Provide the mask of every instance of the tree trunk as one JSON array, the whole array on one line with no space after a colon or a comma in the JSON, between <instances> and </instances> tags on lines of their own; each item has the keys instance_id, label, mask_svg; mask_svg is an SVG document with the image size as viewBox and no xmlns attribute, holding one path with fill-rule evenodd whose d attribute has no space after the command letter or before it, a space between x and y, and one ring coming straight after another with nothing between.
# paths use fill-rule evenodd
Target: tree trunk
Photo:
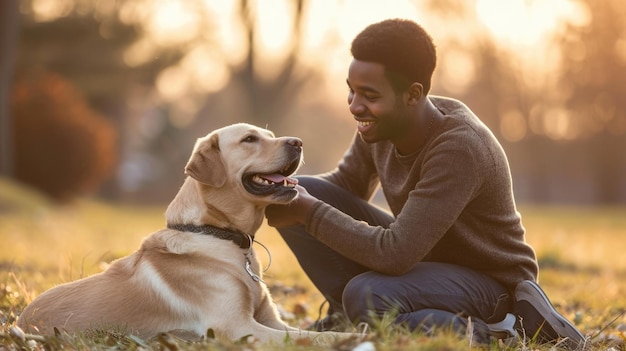
<instances>
[{"instance_id":1,"label":"tree trunk","mask_svg":"<svg viewBox=\"0 0 626 351\"><path fill-rule=\"evenodd\" d=\"M18 32L19 14L19 0L2 0L0 3L0 54L0 86L0 175L11 177L13 173L13 137L9 103L10 101L10 88L12 83L14 62L16 54Z\"/></svg>"}]
</instances>

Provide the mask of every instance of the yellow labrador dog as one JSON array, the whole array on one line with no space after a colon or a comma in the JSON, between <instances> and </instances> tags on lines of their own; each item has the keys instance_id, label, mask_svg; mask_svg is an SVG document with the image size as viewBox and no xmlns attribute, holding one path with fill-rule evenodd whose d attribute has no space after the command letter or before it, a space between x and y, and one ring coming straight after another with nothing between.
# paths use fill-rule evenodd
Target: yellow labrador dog
<instances>
[{"instance_id":1,"label":"yellow labrador dog","mask_svg":"<svg viewBox=\"0 0 626 351\"><path fill-rule=\"evenodd\" d=\"M276 137L268 130L241 123L219 129L198 140L185 168L186 180L166 211L167 229L158 230L144 240L139 250L129 256L116 260L104 272L55 287L43 293L25 308L18 321L19 328L43 334L53 333L54 328L70 331L108 328L114 326L124 326L127 332L146 338L168 331L184 332L201 338L211 328L219 340L234 340L249 335L262 342L283 342L288 335L291 339L309 338L318 343L325 343L338 338L350 337L348 333L318 333L299 330L288 326L280 318L267 288L262 280L259 264L252 246L254 235L263 222L265 207L271 204L285 204L297 197L296 180L289 178L302 163L302 141L293 137Z\"/></svg>"}]
</instances>

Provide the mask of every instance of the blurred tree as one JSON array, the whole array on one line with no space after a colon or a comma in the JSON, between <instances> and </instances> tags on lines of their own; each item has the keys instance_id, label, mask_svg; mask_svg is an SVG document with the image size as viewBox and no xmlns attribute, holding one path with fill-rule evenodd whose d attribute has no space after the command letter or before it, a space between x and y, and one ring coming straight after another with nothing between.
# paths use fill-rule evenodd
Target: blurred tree
<instances>
[{"instance_id":1,"label":"blurred tree","mask_svg":"<svg viewBox=\"0 0 626 351\"><path fill-rule=\"evenodd\" d=\"M626 95L626 42L623 38L626 28L626 11L621 0L578 0L582 7L581 15L576 21L564 26L555 38L554 44L546 49L558 51L559 64L549 70L553 62L546 62L540 67L524 66L517 53L504 50L487 36L473 35L473 42L448 43L446 49L466 50L473 59L474 78L469 86L462 92L454 95L468 104L499 137L508 154L519 200L535 202L621 203L626 201L626 138L626 102L622 97Z\"/></svg>"},{"instance_id":2,"label":"blurred tree","mask_svg":"<svg viewBox=\"0 0 626 351\"><path fill-rule=\"evenodd\" d=\"M22 11L21 38L19 48L18 70L27 72L39 68L59 73L74 83L82 92L92 106L117 122L122 116L128 96L132 90L142 86L152 87L159 72L182 58L180 47L160 47L154 53L154 59L131 67L124 61L124 55L127 49L142 37L142 24L130 20L122 21L120 11L123 1L94 2L87 0L78 0L64 1L65 8L62 14L49 20L41 20L33 9L34 4L33 0L22 0L21 5Z\"/></svg>"},{"instance_id":3,"label":"blurred tree","mask_svg":"<svg viewBox=\"0 0 626 351\"><path fill-rule=\"evenodd\" d=\"M24 0L19 4L23 14L18 66L22 73L38 68L59 73L77 86L90 105L113 121L120 132L120 151L124 174L140 175L129 189L136 189L138 198L144 199L165 189L176 189L180 180L182 167L195 137L225 123L245 121L269 127L279 134L298 132L313 133L318 119L293 118L294 114L304 115L302 95L310 87L320 86L320 73L302 63L303 25L309 2L302 0L286 1L289 19L288 44L268 60L260 33L263 4L249 0L231 0L236 9L224 20L207 10L207 3L201 0L177 1L144 0L126 1L69 0L54 2L55 16L43 18L34 9L34 0ZM626 188L617 176L626 174L624 155L614 154L624 146L623 80L626 43L617 37L624 32L624 11L617 0L577 0L588 7L591 20L567 29L559 43L563 45L563 80L554 69L544 74L529 75L514 53L506 52L484 33L466 33L477 28L473 2L459 0L423 1L434 15L429 21L439 21L445 26L454 23L464 30L455 42L441 43L442 63L449 59L454 70L439 69L437 74L448 74L453 81L455 73L466 68L472 72L462 88L449 93L439 78L433 92L459 98L468 104L502 140L510 158L515 177L520 178L529 200L572 199L573 189L594 189L584 194L586 200L624 199ZM222 36L217 25L226 20L234 42L244 41L242 54L216 39ZM177 20L187 20L185 12L193 14L194 27L167 27ZM343 113L325 110L321 103L305 113L317 116ZM226 82L218 89L203 89L203 84L216 80ZM163 37L177 33L181 36L173 41ZM173 191L167 191L157 199L167 199ZM216 74L212 68L220 65L223 70ZM220 56L217 61L205 60L213 55ZM318 120L338 123L331 118ZM576 159L568 152L576 150ZM172 10L184 8L183 14ZM459 61L456 53L464 53Z\"/></svg>"},{"instance_id":4,"label":"blurred tree","mask_svg":"<svg viewBox=\"0 0 626 351\"><path fill-rule=\"evenodd\" d=\"M151 0L128 2L114 0L97 2L86 0L69 0L56 5L56 16L44 20L35 10L33 0L24 0L21 6L23 15L19 67L20 72L27 72L39 67L60 74L73 82L84 95L89 104L112 120L120 132L120 157L124 166L120 174L148 174L150 179L138 180L133 187L155 195L154 184L178 183L181 174L174 172L159 172L165 168L182 169L181 163L187 159L189 145L198 131L205 131L234 119L258 124L277 126L286 118L305 82L314 82L312 73L303 71L296 58L299 50L304 1L300 0L288 3L293 10L291 42L283 59L273 67L275 74L270 77L263 75L269 69L259 64L260 51L258 27L260 5L244 0L238 0L238 19L245 34L245 52L243 61L227 62L230 80L225 89L210 94L188 87L173 98L162 95L163 91L173 89L184 79L198 80L197 76L185 76L185 70L189 70L189 59L201 47L218 56L229 49L217 46L211 14L201 0L173 4L193 13L196 26L180 38L170 42L154 36L155 20L163 19L158 7L165 3ZM180 20L180 14L166 13L168 20ZM205 106L199 109L185 108L199 102ZM120 186L114 183L107 188L107 192L112 192ZM210 80L214 78L203 76L199 79ZM192 122L179 123L178 118Z\"/></svg>"},{"instance_id":5,"label":"blurred tree","mask_svg":"<svg viewBox=\"0 0 626 351\"><path fill-rule=\"evenodd\" d=\"M579 0L580 4L588 11L588 22L570 24L559 38L562 52L561 90L565 93L565 105L579 129L578 133L586 145L578 157L586 157L597 189L597 201L611 203L626 202L626 191L624 183L626 176L626 106L626 55L626 8L622 0Z\"/></svg>"},{"instance_id":6,"label":"blurred tree","mask_svg":"<svg viewBox=\"0 0 626 351\"><path fill-rule=\"evenodd\" d=\"M562 57L561 83L565 94L565 102L579 126L580 136L587 137L598 134L626 135L626 102L623 98L626 94L626 41L624 34L626 30L626 9L622 0L578 0L583 8L587 10L588 20L581 23L570 23L557 39L561 45Z\"/></svg>"},{"instance_id":7,"label":"blurred tree","mask_svg":"<svg viewBox=\"0 0 626 351\"><path fill-rule=\"evenodd\" d=\"M137 124L133 120L138 118L130 106L134 99L150 100L154 94L155 81L159 73L165 68L179 61L183 55L180 47L159 46L151 50L152 55L151 59L132 65L126 63L124 57L130 47L142 39L144 29L133 3L112 0L96 2L88 0L72 0L50 4L57 6L54 18L43 18L35 9L35 2L31 0L23 0L20 4L21 12L21 34L16 71L23 74L38 70L57 73L73 83L86 100L87 104L108 118L119 132L119 148L115 148L119 154L113 156L117 159L123 159L141 138L132 127ZM110 178L105 185L103 192L107 197L119 197L121 191L116 178ZM124 9L124 4L132 7Z\"/></svg>"},{"instance_id":8,"label":"blurred tree","mask_svg":"<svg viewBox=\"0 0 626 351\"><path fill-rule=\"evenodd\" d=\"M236 0L237 12L236 20L240 23L244 34L243 38L245 50L241 61L229 64L230 80L228 84L223 90L206 97L203 108L198 115L205 119L197 121L196 125L210 125L215 118L226 111L226 116L233 115L237 119L261 126L268 126L281 134L281 128L293 121L291 113L299 103L298 97L306 87L320 84L321 72L301 64L298 55L302 54L304 16L307 10L307 2L303 0L288 1L287 6L290 11L289 15L290 27L284 29L290 33L288 42L274 60L262 59L268 55L268 49L260 45L260 11L261 3L248 0Z\"/></svg>"},{"instance_id":9,"label":"blurred tree","mask_svg":"<svg viewBox=\"0 0 626 351\"><path fill-rule=\"evenodd\" d=\"M284 119L289 117L287 113L291 108L305 82L311 83L314 76L309 72L305 72L299 76L295 74L298 67L297 55L302 38L302 25L304 10L304 0L295 0L291 2L293 6L292 24L293 28L291 40L283 63L278 67L278 71L269 79L260 77L259 72L263 69L258 64L257 40L256 25L259 20L255 13L250 0L240 0L240 17L245 29L248 50L244 63L234 70L233 77L234 83L245 87L243 100L248 101L250 122L262 126L268 125L277 126L281 125Z\"/></svg>"},{"instance_id":10,"label":"blurred tree","mask_svg":"<svg viewBox=\"0 0 626 351\"><path fill-rule=\"evenodd\" d=\"M11 120L9 112L9 104L10 88L13 76L13 72L18 32L18 23L19 18L18 13L18 0L6 0L0 2L0 51L2 54L0 56L0 175L12 176L13 172L13 144Z\"/></svg>"},{"instance_id":11,"label":"blurred tree","mask_svg":"<svg viewBox=\"0 0 626 351\"><path fill-rule=\"evenodd\" d=\"M12 97L11 111L15 119L15 177L20 180L48 194L54 199L64 202L71 200L76 196L95 191L105 179L112 175L116 161L116 131L111 122L89 107L75 88L61 77L55 74L35 73L18 78Z\"/></svg>"}]
</instances>

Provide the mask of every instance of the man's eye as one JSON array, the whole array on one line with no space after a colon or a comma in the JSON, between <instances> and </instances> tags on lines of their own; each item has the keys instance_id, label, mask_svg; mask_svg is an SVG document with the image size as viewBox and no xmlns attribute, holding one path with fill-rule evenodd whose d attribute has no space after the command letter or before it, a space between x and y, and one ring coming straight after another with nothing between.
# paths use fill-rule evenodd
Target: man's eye
<instances>
[{"instance_id":1,"label":"man's eye","mask_svg":"<svg viewBox=\"0 0 626 351\"><path fill-rule=\"evenodd\" d=\"M377 100L378 97L376 96L369 95L365 95L365 99L371 102Z\"/></svg>"}]
</instances>

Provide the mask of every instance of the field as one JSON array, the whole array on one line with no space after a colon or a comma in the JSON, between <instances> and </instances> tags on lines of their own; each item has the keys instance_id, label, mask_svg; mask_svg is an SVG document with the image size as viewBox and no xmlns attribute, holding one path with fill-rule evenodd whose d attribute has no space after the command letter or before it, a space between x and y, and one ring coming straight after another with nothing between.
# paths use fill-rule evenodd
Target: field
<instances>
[{"instance_id":1,"label":"field","mask_svg":"<svg viewBox=\"0 0 626 351\"><path fill-rule=\"evenodd\" d=\"M25 305L43 291L53 286L101 271L111 260L128 254L139 246L142 238L164 226L163 214L165 207L138 207L106 203L86 199L64 207L54 206L35 193L0 178L0 350L115 349L159 350L163 349L246 350L265 350L264 346L244 342L225 344L210 340L190 344L176 339L143 340L109 330L97 335L61 335L40 341L34 340L24 342L11 330L18 315ZM528 241L534 246L540 259L540 283L559 311L569 318L586 334L592 336L590 350L625 350L626 328L626 207L588 208L536 206L521 206ZM264 225L256 238L268 248L269 254L259 245L256 249L263 265L271 264L265 278L286 318L292 325L305 326L318 317L318 309L323 300L300 270L296 261L274 229ZM434 338L391 328L380 328L367 338L370 343L337 344L325 349L350 350L357 346L369 350L440 350L471 349L467 340L442 333ZM550 350L550 345L539 345L530 340L523 340L511 346L492 344L490 349ZM324 349L294 342L283 348L290 350Z\"/></svg>"}]
</instances>

